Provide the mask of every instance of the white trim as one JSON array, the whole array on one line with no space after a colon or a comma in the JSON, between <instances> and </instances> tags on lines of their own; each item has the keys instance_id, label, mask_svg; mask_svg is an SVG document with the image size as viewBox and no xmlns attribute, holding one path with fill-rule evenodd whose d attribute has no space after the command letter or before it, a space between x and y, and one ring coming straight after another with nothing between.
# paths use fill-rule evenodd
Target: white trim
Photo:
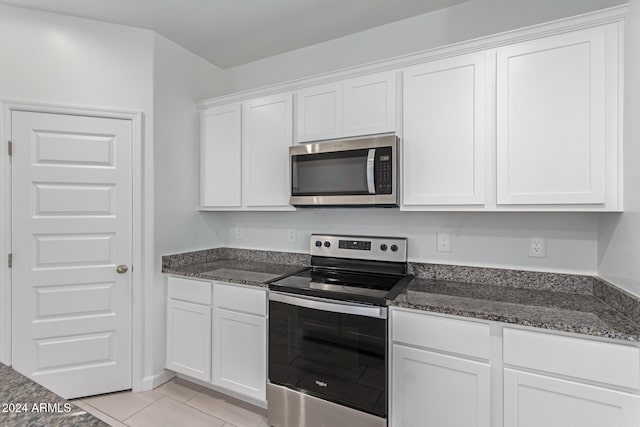
<instances>
[{"instance_id":1,"label":"white trim","mask_svg":"<svg viewBox=\"0 0 640 427\"><path fill-rule=\"evenodd\" d=\"M311 86L339 81L372 73L393 70L433 60L499 47L509 44L581 29L623 21L629 7L625 4L598 11L592 12L496 34L409 54L330 72L255 89L248 90L203 100L196 104L197 108L203 109L235 102L240 102L253 98L276 94L287 91L292 91Z\"/></svg>"},{"instance_id":2,"label":"white trim","mask_svg":"<svg viewBox=\"0 0 640 427\"><path fill-rule=\"evenodd\" d=\"M143 232L143 216L152 216L152 210L143 203L143 195L149 193L144 188L143 172L146 168L143 147L144 142L143 113L137 111L108 109L99 107L71 106L56 104L5 99L0 99L0 133L3 148L0 154L0 175L4 184L0 187L0 199L3 207L0 211L0 232L7 236L11 236L11 223L10 219L11 207L11 170L5 142L11 138L11 111L24 111L97 117L131 120L132 124L132 195L133 199L132 210L132 224L133 228L132 245L132 316L132 387L140 390L145 380L143 376L144 368L143 364L145 327L144 319L145 297L144 286L145 278L152 278L148 273L153 271L153 266L147 265L152 256L143 258L143 249L146 247L153 251L152 237ZM11 274L5 261L0 263L0 277L5 279L0 284L0 296L2 296L2 317L0 317L0 362L11 365ZM3 239L4 243L0 248L0 256L4 261L11 250L11 239Z\"/></svg>"},{"instance_id":3,"label":"white trim","mask_svg":"<svg viewBox=\"0 0 640 427\"><path fill-rule=\"evenodd\" d=\"M0 100L0 147L0 227L0 247L0 363L10 366L12 364L11 357L11 271L8 267L7 259L11 249L11 167L7 149L7 142L11 138L10 119L10 111L5 109Z\"/></svg>"},{"instance_id":4,"label":"white trim","mask_svg":"<svg viewBox=\"0 0 640 427\"><path fill-rule=\"evenodd\" d=\"M159 373L154 375L149 376L142 378L138 385L138 388L134 388L133 392L138 392L149 391L154 389L176 377L176 374L171 371L165 369Z\"/></svg>"}]
</instances>

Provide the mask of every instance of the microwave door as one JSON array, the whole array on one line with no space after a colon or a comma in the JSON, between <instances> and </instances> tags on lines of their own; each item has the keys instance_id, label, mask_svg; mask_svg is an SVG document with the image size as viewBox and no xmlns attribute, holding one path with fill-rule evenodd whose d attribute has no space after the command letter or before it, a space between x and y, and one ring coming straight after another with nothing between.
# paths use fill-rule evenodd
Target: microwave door
<instances>
[{"instance_id":1,"label":"microwave door","mask_svg":"<svg viewBox=\"0 0 640 427\"><path fill-rule=\"evenodd\" d=\"M367 159L367 185L369 194L375 194L376 190L375 185L375 175L374 171L375 161L376 149L369 149Z\"/></svg>"}]
</instances>

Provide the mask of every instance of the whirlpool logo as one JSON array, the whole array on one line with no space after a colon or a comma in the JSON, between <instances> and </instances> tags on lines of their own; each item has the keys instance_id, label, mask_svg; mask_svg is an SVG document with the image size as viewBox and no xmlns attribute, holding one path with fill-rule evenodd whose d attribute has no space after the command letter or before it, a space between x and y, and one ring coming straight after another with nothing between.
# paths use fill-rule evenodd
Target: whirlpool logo
<instances>
[{"instance_id":1,"label":"whirlpool logo","mask_svg":"<svg viewBox=\"0 0 640 427\"><path fill-rule=\"evenodd\" d=\"M315 380L316 385L320 387L326 387L324 388L328 387L328 384L325 382L317 380Z\"/></svg>"}]
</instances>

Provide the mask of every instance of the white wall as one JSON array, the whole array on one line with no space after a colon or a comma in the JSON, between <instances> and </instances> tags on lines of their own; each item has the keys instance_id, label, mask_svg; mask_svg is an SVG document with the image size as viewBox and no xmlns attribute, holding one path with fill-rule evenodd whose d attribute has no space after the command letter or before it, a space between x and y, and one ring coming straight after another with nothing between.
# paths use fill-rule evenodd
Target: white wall
<instances>
[{"instance_id":1,"label":"white wall","mask_svg":"<svg viewBox=\"0 0 640 427\"><path fill-rule=\"evenodd\" d=\"M403 55L510 30L626 3L626 0L471 0L452 7L392 23L351 35L225 70L225 93L234 92L269 85Z\"/></svg>"},{"instance_id":2,"label":"white wall","mask_svg":"<svg viewBox=\"0 0 640 427\"><path fill-rule=\"evenodd\" d=\"M152 78L153 56L153 34L148 31L0 5L0 99L27 102L33 102L137 111L144 113L145 137L145 152L152 153L153 129L153 89ZM2 280L0 288L3 292L0 300L2 316L0 320L0 360L9 361L10 320L8 316L10 274L4 261L10 246L9 236L4 232L9 220L4 199L8 190L9 167L3 140L0 158L0 174L3 186L0 191L3 197L1 216L0 276ZM152 230L147 227L143 232L144 241L143 252L152 261ZM152 194L146 191L144 197L147 207L145 224L152 227ZM152 178L152 158L148 156L146 165L145 185L150 185ZM134 377L134 384L141 379Z\"/></svg>"},{"instance_id":3,"label":"white wall","mask_svg":"<svg viewBox=\"0 0 640 427\"><path fill-rule=\"evenodd\" d=\"M309 252L309 233L347 233L409 237L409 259L413 261L465 265L513 268L527 270L595 274L597 261L597 214L583 213L536 214L520 213L436 213L400 212L396 209L304 209L299 211L278 213L256 212L226 213L225 223L227 227L226 246L297 252ZM528 237L547 237L547 258L528 258ZM449 232L452 240L452 253L436 252L436 232ZM287 242L287 229L297 229L297 240L296 244ZM235 236L235 227L241 227L243 238L239 241Z\"/></svg>"},{"instance_id":4,"label":"white wall","mask_svg":"<svg viewBox=\"0 0 640 427\"><path fill-rule=\"evenodd\" d=\"M640 0L630 0L628 18L626 23L625 46L625 111L624 134L624 213L616 215L601 215L599 219L599 272L602 277L624 288L640 297L640 122L638 118L640 114Z\"/></svg>"},{"instance_id":5,"label":"white wall","mask_svg":"<svg viewBox=\"0 0 640 427\"><path fill-rule=\"evenodd\" d=\"M161 255L199 249L216 247L222 244L223 233L215 215L205 215L197 211L199 188L199 114L195 106L195 101L210 96L215 91L220 79L221 70L163 37L155 34L154 67L154 141L155 233L155 248L154 265L155 279L153 303L148 313L148 323L154 326L153 334L148 334L146 338L156 337L149 344L153 350L147 363L154 367L156 373L164 368L165 323L164 318L165 296L161 268Z\"/></svg>"},{"instance_id":6,"label":"white wall","mask_svg":"<svg viewBox=\"0 0 640 427\"><path fill-rule=\"evenodd\" d=\"M598 215L569 213L557 214L541 213L451 214L370 210L315 210L280 214L258 213L242 213L226 214L225 222L228 228L226 243L231 246L300 251L306 251L309 232L351 232L367 234L390 234L410 237L410 258L418 261L591 274L596 274L598 267ZM453 7L393 23L334 40L225 70L226 90L230 92L245 90L385 59L608 7L626 3L621 0L472 0ZM529 236L545 236L547 240L547 258L529 258L527 250ZM453 253L445 254L435 252L435 234L438 230L452 233ZM296 244L286 243L286 230L289 226L301 230ZM234 228L244 227L244 240L235 240Z\"/></svg>"}]
</instances>

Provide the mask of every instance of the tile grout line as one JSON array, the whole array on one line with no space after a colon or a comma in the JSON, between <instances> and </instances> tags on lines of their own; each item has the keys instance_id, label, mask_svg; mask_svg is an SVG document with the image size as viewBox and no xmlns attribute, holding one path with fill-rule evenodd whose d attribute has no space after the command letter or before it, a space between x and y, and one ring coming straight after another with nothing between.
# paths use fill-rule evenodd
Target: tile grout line
<instances>
[{"instance_id":1,"label":"tile grout line","mask_svg":"<svg viewBox=\"0 0 640 427\"><path fill-rule=\"evenodd\" d=\"M124 424L124 422L119 420L115 417L91 405L85 402L85 404L91 408L91 409L104 415L109 418L113 419L122 424ZM105 423L107 423L107 422L101 419L101 418L89 411L84 408L80 408L86 413L93 416L101 421Z\"/></svg>"},{"instance_id":2,"label":"tile grout line","mask_svg":"<svg viewBox=\"0 0 640 427\"><path fill-rule=\"evenodd\" d=\"M165 396L159 393L157 393L161 395L160 396L159 398L151 402L132 414L128 417L121 421L124 424L126 424L127 419L128 420L143 410L152 405L160 400Z\"/></svg>"},{"instance_id":3,"label":"tile grout line","mask_svg":"<svg viewBox=\"0 0 640 427\"><path fill-rule=\"evenodd\" d=\"M201 413L211 417L224 423L221 427L223 427L227 424L231 425L232 427L235 425L230 422L230 421L217 417L198 408L188 405L188 401L189 402L199 396L199 395L206 396L208 396L203 393L198 392L195 396L183 403L183 405L187 407L195 410Z\"/></svg>"}]
</instances>

